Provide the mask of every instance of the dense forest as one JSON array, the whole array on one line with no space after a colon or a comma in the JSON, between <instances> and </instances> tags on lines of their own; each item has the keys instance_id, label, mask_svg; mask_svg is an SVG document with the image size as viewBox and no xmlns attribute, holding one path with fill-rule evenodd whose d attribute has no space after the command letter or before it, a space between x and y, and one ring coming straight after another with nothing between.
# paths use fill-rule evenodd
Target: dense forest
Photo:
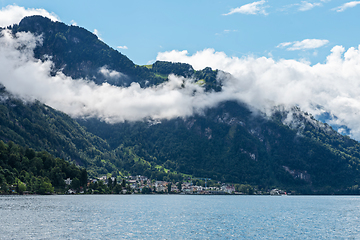
<instances>
[{"instance_id":1,"label":"dense forest","mask_svg":"<svg viewBox=\"0 0 360 240\"><path fill-rule=\"evenodd\" d=\"M165 120L158 124L149 126L149 123L126 123L109 125L96 120L79 120L80 124L86 126L87 130L107 140L112 149L119 150L131 149L138 156L153 165L161 166L170 171L183 173L193 176L215 179L224 182L252 184L260 189L267 189L275 186L304 193L314 191L319 193L330 191L336 193L358 184L358 176L359 159L346 153L350 150L356 155L359 144L352 140L337 133L328 126L331 130L332 135L327 134L326 141L333 144L324 144L317 140L315 136L325 136L326 128L315 128L312 123L304 120L305 126L303 135L275 119L266 119L260 116L255 116L245 107L233 102L226 102L218 108L209 110L205 116L197 116L186 119ZM147 173L141 164L135 162L127 166L135 173ZM310 134L314 135L308 137L304 134Z\"/></svg>"},{"instance_id":2,"label":"dense forest","mask_svg":"<svg viewBox=\"0 0 360 240\"><path fill-rule=\"evenodd\" d=\"M73 179L73 187L78 188L87 184L87 173L85 168L80 168L74 164L71 164L63 159L57 158L44 151L40 152L37 152L30 148L24 148L10 141L6 144L0 140L0 193L6 194L9 193L14 192L22 194L24 193L51 194L55 192L65 193L65 184L64 179L70 178Z\"/></svg>"}]
</instances>

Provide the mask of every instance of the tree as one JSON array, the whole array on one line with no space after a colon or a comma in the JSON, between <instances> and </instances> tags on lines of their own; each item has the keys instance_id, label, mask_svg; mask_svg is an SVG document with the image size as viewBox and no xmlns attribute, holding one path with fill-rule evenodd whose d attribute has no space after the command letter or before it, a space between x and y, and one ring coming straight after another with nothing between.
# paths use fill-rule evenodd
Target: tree
<instances>
[{"instance_id":1,"label":"tree","mask_svg":"<svg viewBox=\"0 0 360 240\"><path fill-rule=\"evenodd\" d=\"M19 194L23 194L24 191L26 191L26 185L22 182L19 180L18 183L18 190Z\"/></svg>"},{"instance_id":2,"label":"tree","mask_svg":"<svg viewBox=\"0 0 360 240\"><path fill-rule=\"evenodd\" d=\"M79 190L80 188L80 181L79 179L75 177L72 181L70 185L70 188L74 190Z\"/></svg>"},{"instance_id":3,"label":"tree","mask_svg":"<svg viewBox=\"0 0 360 240\"><path fill-rule=\"evenodd\" d=\"M113 187L113 183L111 177L109 177L108 180L108 186L109 190L112 190Z\"/></svg>"},{"instance_id":4,"label":"tree","mask_svg":"<svg viewBox=\"0 0 360 240\"><path fill-rule=\"evenodd\" d=\"M168 193L171 193L171 188L172 184L170 181L167 186L167 189Z\"/></svg>"},{"instance_id":5,"label":"tree","mask_svg":"<svg viewBox=\"0 0 360 240\"><path fill-rule=\"evenodd\" d=\"M151 189L147 187L143 187L145 188L142 188L141 193L144 194L150 194L151 193Z\"/></svg>"},{"instance_id":6,"label":"tree","mask_svg":"<svg viewBox=\"0 0 360 240\"><path fill-rule=\"evenodd\" d=\"M114 185L113 192L117 194L121 193L122 189L121 185L119 184L118 183L115 187Z\"/></svg>"},{"instance_id":7,"label":"tree","mask_svg":"<svg viewBox=\"0 0 360 240\"><path fill-rule=\"evenodd\" d=\"M124 178L122 181L122 187L125 188L126 186L126 182Z\"/></svg>"},{"instance_id":8,"label":"tree","mask_svg":"<svg viewBox=\"0 0 360 240\"><path fill-rule=\"evenodd\" d=\"M113 183L113 187L116 187L118 185L117 182L117 178L115 178Z\"/></svg>"},{"instance_id":9,"label":"tree","mask_svg":"<svg viewBox=\"0 0 360 240\"><path fill-rule=\"evenodd\" d=\"M44 178L40 177L35 180L35 187L34 189L37 194L50 194L54 192L54 188L51 183L49 179L48 178Z\"/></svg>"},{"instance_id":10,"label":"tree","mask_svg":"<svg viewBox=\"0 0 360 240\"><path fill-rule=\"evenodd\" d=\"M182 188L182 182L178 182L177 185L178 190L181 192Z\"/></svg>"},{"instance_id":11,"label":"tree","mask_svg":"<svg viewBox=\"0 0 360 240\"><path fill-rule=\"evenodd\" d=\"M80 182L81 187L82 186L86 186L87 182L87 172L85 168L83 170L82 168L80 175L80 180L79 178Z\"/></svg>"}]
</instances>

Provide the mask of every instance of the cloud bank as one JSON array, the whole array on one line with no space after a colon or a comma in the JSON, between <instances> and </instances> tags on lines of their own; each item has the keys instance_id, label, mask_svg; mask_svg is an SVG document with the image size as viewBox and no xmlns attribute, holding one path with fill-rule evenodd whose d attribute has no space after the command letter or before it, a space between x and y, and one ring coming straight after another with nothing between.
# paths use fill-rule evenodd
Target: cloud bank
<instances>
[{"instance_id":1,"label":"cloud bank","mask_svg":"<svg viewBox=\"0 0 360 240\"><path fill-rule=\"evenodd\" d=\"M8 5L7 7L3 7L0 11L0 27L6 27L14 24L18 24L24 17L29 16L36 15L40 15L48 18L52 20L53 21L59 21L59 19L54 13L50 13L43 9L39 9L31 8L25 9L24 7L20 7L15 5Z\"/></svg>"},{"instance_id":2,"label":"cloud bank","mask_svg":"<svg viewBox=\"0 0 360 240\"><path fill-rule=\"evenodd\" d=\"M202 87L194 83L194 79L186 79L174 76L169 76L169 81L156 87L142 88L136 82L127 87L118 87L105 83L101 85L97 85L92 82L81 79L72 79L59 72L54 76L50 76L50 70L53 63L49 60L42 62L33 57L33 50L37 44L41 44L41 39L25 32L17 33L14 39L8 30L2 30L0 41L0 83L4 85L9 92L27 101L37 100L74 117L96 117L111 123L127 121L137 121L149 118L156 119L167 119L190 116L196 112L201 112L204 108L212 106L221 100L215 98L211 99ZM119 73L104 66L98 71L110 80L116 78L124 77Z\"/></svg>"},{"instance_id":3,"label":"cloud bank","mask_svg":"<svg viewBox=\"0 0 360 240\"><path fill-rule=\"evenodd\" d=\"M303 110L318 116L326 111L337 117L332 120L329 124L345 125L351 128L351 136L360 141L360 126L359 122L360 108L360 53L359 48L351 48L346 51L342 46L335 46L327 57L325 63L319 63L312 66L308 63L284 59L277 61L271 58L261 57L257 58L249 56L241 58L229 57L224 53L208 49L189 55L187 51L174 51L159 53L157 60L189 63L197 70L210 67L228 72L233 76L217 76L222 79L224 87L220 94L224 95L229 99L235 99L246 103L270 115L274 106L282 105L289 109L293 106L298 106Z\"/></svg>"}]
</instances>

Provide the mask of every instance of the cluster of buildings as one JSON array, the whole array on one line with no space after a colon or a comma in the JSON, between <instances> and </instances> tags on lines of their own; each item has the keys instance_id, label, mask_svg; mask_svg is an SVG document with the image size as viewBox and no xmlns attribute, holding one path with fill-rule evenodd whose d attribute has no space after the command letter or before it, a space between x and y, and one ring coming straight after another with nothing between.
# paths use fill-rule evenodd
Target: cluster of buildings
<instances>
[{"instance_id":1,"label":"cluster of buildings","mask_svg":"<svg viewBox=\"0 0 360 240\"><path fill-rule=\"evenodd\" d=\"M144 176L138 175L136 176L131 176L127 177L120 181L116 181L118 185L119 183L124 185L123 181L125 181L125 185L122 189L121 193L125 194L134 193L164 193L187 194L242 194L236 192L234 186L229 184L222 183L218 183L216 187L207 187L202 186L194 185L192 180L190 179L187 181L179 183L180 182L175 183L164 181L158 181L149 179ZM88 186L92 183L102 181L106 185L108 185L110 178L112 183L116 182L114 177L109 178L106 176L102 176L102 177L89 180ZM65 181L66 185L70 185L72 180L68 178ZM76 191L70 188L68 193L73 193Z\"/></svg>"},{"instance_id":2,"label":"cluster of buildings","mask_svg":"<svg viewBox=\"0 0 360 240\"><path fill-rule=\"evenodd\" d=\"M235 186L227 184L222 184L218 187L206 187L194 185L191 179L185 182L179 183L180 182L175 183L164 181L157 181L151 180L144 176L139 175L137 176L132 176L128 177L127 181L130 185L130 187L134 193L141 193L144 188L148 188L151 189L151 192L158 193L166 193L189 194L235 194Z\"/></svg>"}]
</instances>

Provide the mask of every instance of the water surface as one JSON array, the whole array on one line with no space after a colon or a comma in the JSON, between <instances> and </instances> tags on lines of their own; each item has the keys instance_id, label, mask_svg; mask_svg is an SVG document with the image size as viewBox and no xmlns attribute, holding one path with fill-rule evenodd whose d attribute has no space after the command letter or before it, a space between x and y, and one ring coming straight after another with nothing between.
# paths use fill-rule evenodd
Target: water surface
<instances>
[{"instance_id":1,"label":"water surface","mask_svg":"<svg viewBox=\"0 0 360 240\"><path fill-rule=\"evenodd\" d=\"M175 195L87 195L55 196L0 196L0 239L7 239L277 239L281 238L292 239L355 239L360 238L359 218L360 214L360 197L346 196L292 196L282 197L260 196L213 196Z\"/></svg>"}]
</instances>

